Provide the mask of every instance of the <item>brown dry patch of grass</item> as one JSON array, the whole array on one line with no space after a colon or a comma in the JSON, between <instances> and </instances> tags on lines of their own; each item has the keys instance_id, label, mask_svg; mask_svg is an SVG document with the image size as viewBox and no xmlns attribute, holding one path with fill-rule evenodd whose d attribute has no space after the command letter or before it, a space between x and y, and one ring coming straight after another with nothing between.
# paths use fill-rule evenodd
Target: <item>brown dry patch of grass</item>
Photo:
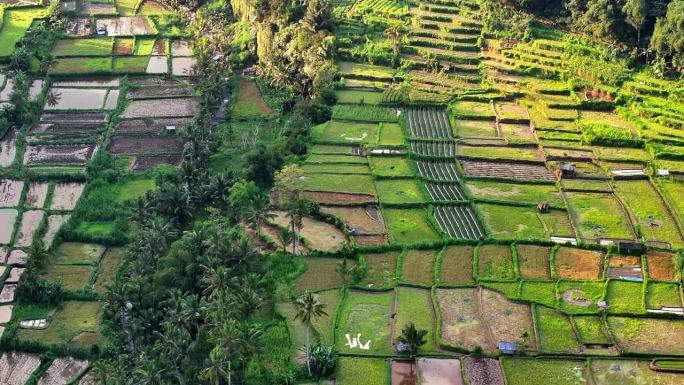
<instances>
[{"instance_id":1,"label":"brown dry patch of grass","mask_svg":"<svg viewBox=\"0 0 684 385\"><path fill-rule=\"evenodd\" d=\"M373 254L364 254L363 256L366 261L366 273L364 278L360 284L364 286L373 287L382 287L393 286L396 282L397 259L401 253L398 251L390 251L385 253Z\"/></svg>"},{"instance_id":2,"label":"brown dry patch of grass","mask_svg":"<svg viewBox=\"0 0 684 385\"><path fill-rule=\"evenodd\" d=\"M651 251L647 255L648 274L650 278L661 281L672 281L676 279L676 272L675 257L673 253Z\"/></svg>"},{"instance_id":3,"label":"brown dry patch of grass","mask_svg":"<svg viewBox=\"0 0 684 385\"><path fill-rule=\"evenodd\" d=\"M550 271L550 257L551 249L550 247L531 245L516 245L516 249L518 258L521 276L528 279L543 279L547 280L551 278Z\"/></svg>"},{"instance_id":4,"label":"brown dry patch of grass","mask_svg":"<svg viewBox=\"0 0 684 385\"><path fill-rule=\"evenodd\" d=\"M473 276L473 246L450 246L445 248L442 256L440 270L440 279L441 283L449 285L467 285L475 283Z\"/></svg>"},{"instance_id":5,"label":"brown dry patch of grass","mask_svg":"<svg viewBox=\"0 0 684 385\"><path fill-rule=\"evenodd\" d=\"M478 313L478 307L476 299L476 289L466 288L461 289L436 289L436 294L441 316L441 337L445 343L456 346L461 346L473 351L478 345L486 351L494 351L496 347L494 341L487 341L486 326L482 324Z\"/></svg>"},{"instance_id":6,"label":"brown dry patch of grass","mask_svg":"<svg viewBox=\"0 0 684 385\"><path fill-rule=\"evenodd\" d=\"M305 271L297 280L296 286L297 292L312 291L341 287L343 286L343 281L341 276L336 272L337 263L343 259L331 258L303 258L301 259L305 266ZM349 265L354 265L356 261L348 260Z\"/></svg>"},{"instance_id":7,"label":"brown dry patch of grass","mask_svg":"<svg viewBox=\"0 0 684 385\"><path fill-rule=\"evenodd\" d=\"M562 247L557 250L555 258L556 271L560 279L583 280L596 280L602 278L602 269L604 260L604 256L602 252L565 247Z\"/></svg>"},{"instance_id":8,"label":"brown dry patch of grass","mask_svg":"<svg viewBox=\"0 0 684 385\"><path fill-rule=\"evenodd\" d=\"M641 257L637 256L612 255L609 260L609 267L613 268L628 267L641 267Z\"/></svg>"},{"instance_id":9,"label":"brown dry patch of grass","mask_svg":"<svg viewBox=\"0 0 684 385\"><path fill-rule=\"evenodd\" d=\"M357 234L385 234L386 230L379 210L375 210L378 214L377 218L373 218L368 212L366 207L350 207L328 206L321 206L321 211L325 213L333 215L339 218L350 228L356 229Z\"/></svg>"},{"instance_id":10,"label":"brown dry patch of grass","mask_svg":"<svg viewBox=\"0 0 684 385\"><path fill-rule=\"evenodd\" d=\"M402 281L418 284L431 286L434 282L434 266L436 254L436 251L432 250L408 250L403 257L401 276Z\"/></svg>"},{"instance_id":11,"label":"brown dry patch of grass","mask_svg":"<svg viewBox=\"0 0 684 385\"><path fill-rule=\"evenodd\" d=\"M608 317L607 322L608 326L612 331L619 346L629 352L671 354L675 354L679 355L684 354L684 345L680 342L684 340L684 322L677 320L646 318Z\"/></svg>"},{"instance_id":12,"label":"brown dry patch of grass","mask_svg":"<svg viewBox=\"0 0 684 385\"><path fill-rule=\"evenodd\" d=\"M337 251L342 247L343 243L347 241L347 237L338 228L331 224L313 219L314 218L306 217L302 220L303 226L300 232L300 236L306 241L306 245L311 249L323 251ZM290 228L290 219L284 211L273 211L274 216L272 222L281 227Z\"/></svg>"},{"instance_id":13,"label":"brown dry patch of grass","mask_svg":"<svg viewBox=\"0 0 684 385\"><path fill-rule=\"evenodd\" d=\"M523 341L522 337L524 333L529 334L526 343L529 350L537 350L534 334L535 334L530 306L510 301L503 295L497 292L489 290L482 290L481 306L480 310L485 321L491 330L495 341L511 341L523 345Z\"/></svg>"}]
</instances>

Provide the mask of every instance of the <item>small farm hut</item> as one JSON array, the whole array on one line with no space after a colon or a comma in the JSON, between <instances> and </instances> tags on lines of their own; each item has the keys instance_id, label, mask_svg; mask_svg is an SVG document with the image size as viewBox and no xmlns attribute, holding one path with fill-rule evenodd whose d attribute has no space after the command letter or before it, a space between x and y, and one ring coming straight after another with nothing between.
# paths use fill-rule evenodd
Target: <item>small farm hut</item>
<instances>
[{"instance_id":1,"label":"small farm hut","mask_svg":"<svg viewBox=\"0 0 684 385\"><path fill-rule=\"evenodd\" d=\"M509 355L513 355L518 349L517 343L513 342L502 341L500 342L499 343L499 350L500 350L502 354Z\"/></svg>"}]
</instances>

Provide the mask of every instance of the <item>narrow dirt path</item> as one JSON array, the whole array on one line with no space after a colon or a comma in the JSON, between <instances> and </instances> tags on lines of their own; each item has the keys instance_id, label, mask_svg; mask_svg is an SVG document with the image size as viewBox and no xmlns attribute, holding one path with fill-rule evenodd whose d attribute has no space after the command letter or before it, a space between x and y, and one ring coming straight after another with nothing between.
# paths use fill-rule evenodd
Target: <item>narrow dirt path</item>
<instances>
[{"instance_id":1,"label":"narrow dirt path","mask_svg":"<svg viewBox=\"0 0 684 385\"><path fill-rule=\"evenodd\" d=\"M485 319L484 314L482 310L482 291L484 290L479 285L476 291L475 299L476 297L477 315L479 320L485 331L485 335L491 347L495 349L497 345L493 334L491 329Z\"/></svg>"}]
</instances>

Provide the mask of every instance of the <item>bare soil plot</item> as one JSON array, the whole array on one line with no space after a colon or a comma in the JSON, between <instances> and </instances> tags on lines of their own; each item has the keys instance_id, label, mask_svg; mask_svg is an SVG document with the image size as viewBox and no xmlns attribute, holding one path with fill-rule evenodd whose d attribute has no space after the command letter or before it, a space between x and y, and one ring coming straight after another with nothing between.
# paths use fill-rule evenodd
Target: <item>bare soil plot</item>
<instances>
[{"instance_id":1,"label":"bare soil plot","mask_svg":"<svg viewBox=\"0 0 684 385\"><path fill-rule=\"evenodd\" d=\"M0 303L9 303L14 301L15 293L17 285L13 284L7 284L2 287L2 291L0 293Z\"/></svg>"},{"instance_id":2,"label":"bare soil plot","mask_svg":"<svg viewBox=\"0 0 684 385\"><path fill-rule=\"evenodd\" d=\"M78 383L78 385L96 385L97 381L96 374L94 370L90 370L90 371L84 375Z\"/></svg>"},{"instance_id":3,"label":"bare soil plot","mask_svg":"<svg viewBox=\"0 0 684 385\"><path fill-rule=\"evenodd\" d=\"M110 90L107 95L103 108L106 110L114 110L117 106L120 93L120 91L118 90Z\"/></svg>"},{"instance_id":4,"label":"bare soil plot","mask_svg":"<svg viewBox=\"0 0 684 385\"><path fill-rule=\"evenodd\" d=\"M381 235L359 235L351 237L356 244L364 246L374 246L383 245L388 243L388 234L383 234Z\"/></svg>"},{"instance_id":5,"label":"bare soil plot","mask_svg":"<svg viewBox=\"0 0 684 385\"><path fill-rule=\"evenodd\" d=\"M22 266L26 265L27 260L28 258L28 254L24 251L20 249L15 249L10 252L7 260L7 264L9 265Z\"/></svg>"},{"instance_id":6,"label":"bare soil plot","mask_svg":"<svg viewBox=\"0 0 684 385\"><path fill-rule=\"evenodd\" d=\"M65 123L70 124L75 122L92 123L106 123L108 116L108 112L82 112L78 113L62 112L46 112L40 115L40 122Z\"/></svg>"},{"instance_id":7,"label":"bare soil plot","mask_svg":"<svg viewBox=\"0 0 684 385\"><path fill-rule=\"evenodd\" d=\"M405 361L393 360L391 367L391 385L417 385L417 374L416 365L415 361Z\"/></svg>"},{"instance_id":8,"label":"bare soil plot","mask_svg":"<svg viewBox=\"0 0 684 385\"><path fill-rule=\"evenodd\" d=\"M172 83L172 84L161 86L148 86L128 91L127 98L132 99L164 98L165 97L175 97L192 96L192 89L178 84L179 83Z\"/></svg>"},{"instance_id":9,"label":"bare soil plot","mask_svg":"<svg viewBox=\"0 0 684 385\"><path fill-rule=\"evenodd\" d=\"M57 103L55 104L46 103L44 108L46 111L59 110L98 110L103 108L107 93L107 89L94 89L72 88L57 88L53 87L50 92L54 93Z\"/></svg>"},{"instance_id":10,"label":"bare soil plot","mask_svg":"<svg viewBox=\"0 0 684 385\"><path fill-rule=\"evenodd\" d=\"M186 118L176 118L174 119L156 119L152 120L146 119L138 119L126 120L119 122L116 126L116 132L137 133L157 133L165 131L167 127L172 126L178 129L190 123L192 119Z\"/></svg>"},{"instance_id":11,"label":"bare soil plot","mask_svg":"<svg viewBox=\"0 0 684 385\"><path fill-rule=\"evenodd\" d=\"M160 39L155 40L154 45L152 49L152 54L153 56L157 56L159 55L164 56L167 54L166 43L166 39L158 38Z\"/></svg>"},{"instance_id":12,"label":"bare soil plot","mask_svg":"<svg viewBox=\"0 0 684 385\"><path fill-rule=\"evenodd\" d=\"M140 156L136 158L131 168L135 171L144 171L152 169L160 165L165 164L176 166L180 163L181 159L181 155L156 155L152 156Z\"/></svg>"},{"instance_id":13,"label":"bare soil plot","mask_svg":"<svg viewBox=\"0 0 684 385\"><path fill-rule=\"evenodd\" d=\"M96 143L88 144L60 145L28 145L24 154L23 164L28 165L84 165L89 161L96 149Z\"/></svg>"},{"instance_id":14,"label":"bare soil plot","mask_svg":"<svg viewBox=\"0 0 684 385\"><path fill-rule=\"evenodd\" d=\"M146 74L164 74L168 73L168 60L166 56L150 56L146 70Z\"/></svg>"},{"instance_id":15,"label":"bare soil plot","mask_svg":"<svg viewBox=\"0 0 684 385\"><path fill-rule=\"evenodd\" d=\"M550 259L551 247L533 245L517 244L516 247L521 277L528 279L542 279L546 280L551 279L550 268Z\"/></svg>"},{"instance_id":16,"label":"bare soil plot","mask_svg":"<svg viewBox=\"0 0 684 385\"><path fill-rule=\"evenodd\" d=\"M464 385L461 373L461 363L459 359L447 359L425 358L420 358L418 361L418 373L419 383L422 385Z\"/></svg>"},{"instance_id":17,"label":"bare soil plot","mask_svg":"<svg viewBox=\"0 0 684 385\"><path fill-rule=\"evenodd\" d=\"M556 271L559 279L584 280L596 280L602 278L602 271L604 263L603 252L566 247L561 247L556 251L555 259Z\"/></svg>"},{"instance_id":18,"label":"bare soil plot","mask_svg":"<svg viewBox=\"0 0 684 385\"><path fill-rule=\"evenodd\" d=\"M75 182L61 182L56 184L53 195L50 210L73 210L75 207L83 192L85 187L85 183Z\"/></svg>"},{"instance_id":19,"label":"bare soil plot","mask_svg":"<svg viewBox=\"0 0 684 385\"><path fill-rule=\"evenodd\" d=\"M101 26L105 28L107 32L107 36L124 36L147 35L151 35L156 33L155 29L150 23L148 18L144 16L132 16L130 17L103 18L97 19L97 24L98 30Z\"/></svg>"},{"instance_id":20,"label":"bare soil plot","mask_svg":"<svg viewBox=\"0 0 684 385\"><path fill-rule=\"evenodd\" d=\"M335 258L300 258L305 267L304 271L297 279L296 288L298 292L311 291L341 287L344 283L341 276L336 270L338 263L343 259ZM355 261L349 259L348 262L351 266L355 265Z\"/></svg>"},{"instance_id":21,"label":"bare soil plot","mask_svg":"<svg viewBox=\"0 0 684 385\"><path fill-rule=\"evenodd\" d=\"M684 354L684 345L680 342L684 340L684 324L681 320L667 319L643 318L613 317L608 317L607 322L608 326L615 337L616 341L621 348L629 352L649 353L658 354L674 354L679 355ZM667 335L667 339L662 337Z\"/></svg>"},{"instance_id":22,"label":"bare soil plot","mask_svg":"<svg viewBox=\"0 0 684 385\"><path fill-rule=\"evenodd\" d=\"M488 162L483 161L459 160L465 171L466 175L473 177L494 177L510 179L525 180L542 180L551 181L556 179L555 175L545 167L541 165L514 163Z\"/></svg>"},{"instance_id":23,"label":"bare soil plot","mask_svg":"<svg viewBox=\"0 0 684 385\"><path fill-rule=\"evenodd\" d=\"M137 118L153 118L176 117L191 117L196 114L199 106L199 98L172 98L170 99L154 99L134 100L128 105L120 117L124 119Z\"/></svg>"},{"instance_id":24,"label":"bare soil plot","mask_svg":"<svg viewBox=\"0 0 684 385\"><path fill-rule=\"evenodd\" d=\"M28 190L25 197L25 206L33 208L43 208L47 197L49 185L47 182L33 182L29 184Z\"/></svg>"},{"instance_id":25,"label":"bare soil plot","mask_svg":"<svg viewBox=\"0 0 684 385\"><path fill-rule=\"evenodd\" d=\"M174 57L171 62L172 70L172 74L175 76L194 76L194 67L196 64L195 58L189 57Z\"/></svg>"},{"instance_id":26,"label":"bare soil plot","mask_svg":"<svg viewBox=\"0 0 684 385\"><path fill-rule=\"evenodd\" d=\"M480 304L480 310L487 325L491 331L495 341L505 341L516 342L521 346L527 346L527 349L534 351L537 350L534 334L534 328L530 306L510 301L503 295L497 292L489 290L480 290L481 301ZM529 335L528 341L523 341L522 336L525 334Z\"/></svg>"},{"instance_id":27,"label":"bare soil plot","mask_svg":"<svg viewBox=\"0 0 684 385\"><path fill-rule=\"evenodd\" d=\"M441 323L441 338L446 344L473 350L479 346L486 351L491 352L496 349L496 343L488 332L487 327L482 321L478 309L478 305L476 297L477 293L477 289L465 288L460 289L436 289L435 291L439 308L441 319L437 320Z\"/></svg>"},{"instance_id":28,"label":"bare soil plot","mask_svg":"<svg viewBox=\"0 0 684 385\"><path fill-rule=\"evenodd\" d=\"M363 280L359 284L370 288L375 287L389 287L394 285L397 279L396 274L397 259L398 259L400 252L398 251L390 251L385 253L373 254L362 254L366 262L366 273Z\"/></svg>"},{"instance_id":29,"label":"bare soil plot","mask_svg":"<svg viewBox=\"0 0 684 385\"><path fill-rule=\"evenodd\" d=\"M17 216L18 216L18 211L14 209L0 209L0 244L7 244L11 242Z\"/></svg>"},{"instance_id":30,"label":"bare soil plot","mask_svg":"<svg viewBox=\"0 0 684 385\"><path fill-rule=\"evenodd\" d=\"M11 283L18 283L25 270L25 268L24 268L15 267L11 269L9 274L5 281L6 284Z\"/></svg>"},{"instance_id":31,"label":"bare soil plot","mask_svg":"<svg viewBox=\"0 0 684 385\"><path fill-rule=\"evenodd\" d=\"M119 135L112 138L108 147L108 151L114 154L123 154L128 155L158 153L181 153L183 146L183 139L177 136L127 136Z\"/></svg>"},{"instance_id":32,"label":"bare soil plot","mask_svg":"<svg viewBox=\"0 0 684 385\"><path fill-rule=\"evenodd\" d=\"M43 239L44 246L49 248L52 244L57 233L60 229L63 224L67 222L70 217L70 213L65 215L49 215L47 222L47 228L45 233Z\"/></svg>"},{"instance_id":33,"label":"bare soil plot","mask_svg":"<svg viewBox=\"0 0 684 385\"><path fill-rule=\"evenodd\" d=\"M6 263L9 251L7 247L0 247L0 265L2 265ZM0 270L0 275L1 277L4 273L4 268L1 272Z\"/></svg>"},{"instance_id":34,"label":"bare soil plot","mask_svg":"<svg viewBox=\"0 0 684 385\"><path fill-rule=\"evenodd\" d=\"M345 235L338 228L331 224L320 221L307 217L302 220L303 226L300 231L300 235L304 239L307 246L311 249L323 251L334 251L339 250L347 239ZM290 223L290 219L284 211L274 211L275 217L271 220L280 227L289 227Z\"/></svg>"},{"instance_id":35,"label":"bare soil plot","mask_svg":"<svg viewBox=\"0 0 684 385\"><path fill-rule=\"evenodd\" d=\"M407 250L402 258L401 280L413 284L431 286L434 282L434 271L435 255L437 252L433 250Z\"/></svg>"},{"instance_id":36,"label":"bare soil plot","mask_svg":"<svg viewBox=\"0 0 684 385\"><path fill-rule=\"evenodd\" d=\"M8 167L13 163L16 156L16 129L9 129L0 142L0 167Z\"/></svg>"},{"instance_id":37,"label":"bare soil plot","mask_svg":"<svg viewBox=\"0 0 684 385\"><path fill-rule=\"evenodd\" d=\"M40 365L40 359L39 355L26 353L14 352L4 352L0 358L0 383L7 385L23 385L27 382L31 375Z\"/></svg>"},{"instance_id":38,"label":"bare soil plot","mask_svg":"<svg viewBox=\"0 0 684 385\"><path fill-rule=\"evenodd\" d=\"M56 358L38 382L38 385L66 385L81 375L88 367L88 360L81 360L67 357L65 358Z\"/></svg>"},{"instance_id":39,"label":"bare soil plot","mask_svg":"<svg viewBox=\"0 0 684 385\"><path fill-rule=\"evenodd\" d=\"M79 8L79 14L86 15L99 15L116 14L116 9L112 4L84 3Z\"/></svg>"},{"instance_id":40,"label":"bare soil plot","mask_svg":"<svg viewBox=\"0 0 684 385\"><path fill-rule=\"evenodd\" d=\"M649 251L646 256L647 262L647 266L649 278L662 281L673 281L676 277L676 269L675 256L674 254L665 252Z\"/></svg>"},{"instance_id":41,"label":"bare soil plot","mask_svg":"<svg viewBox=\"0 0 684 385\"><path fill-rule=\"evenodd\" d=\"M0 324L5 324L11 321L13 310L13 305L3 305L1 306L0 307Z\"/></svg>"},{"instance_id":42,"label":"bare soil plot","mask_svg":"<svg viewBox=\"0 0 684 385\"><path fill-rule=\"evenodd\" d=\"M590 366L595 385L679 385L684 383L684 374L680 373L670 373L655 371L650 368L650 361L622 360L610 360L596 359L591 361Z\"/></svg>"},{"instance_id":43,"label":"bare soil plot","mask_svg":"<svg viewBox=\"0 0 684 385\"><path fill-rule=\"evenodd\" d=\"M469 385L504 385L505 383L503 372L498 360L493 358L482 358L466 357L464 361L465 363L466 374Z\"/></svg>"},{"instance_id":44,"label":"bare soil plot","mask_svg":"<svg viewBox=\"0 0 684 385\"><path fill-rule=\"evenodd\" d=\"M635 256L611 255L609 259L609 265L607 275L609 278L624 279L636 279L641 280L643 277L641 263L641 256Z\"/></svg>"},{"instance_id":45,"label":"bare soil plot","mask_svg":"<svg viewBox=\"0 0 684 385\"><path fill-rule=\"evenodd\" d=\"M6 179L0 179L0 207L15 207L19 205L21 198L24 185L23 181L14 180Z\"/></svg>"},{"instance_id":46,"label":"bare soil plot","mask_svg":"<svg viewBox=\"0 0 684 385\"><path fill-rule=\"evenodd\" d=\"M171 44L171 50L172 56L177 57L186 57L193 56L193 51L189 41L185 40L174 40Z\"/></svg>"},{"instance_id":47,"label":"bare soil plot","mask_svg":"<svg viewBox=\"0 0 684 385\"><path fill-rule=\"evenodd\" d=\"M440 270L440 283L448 285L467 285L476 283L473 277L473 252L474 248L471 246L449 246L444 249L442 254Z\"/></svg>"},{"instance_id":48,"label":"bare soil plot","mask_svg":"<svg viewBox=\"0 0 684 385\"><path fill-rule=\"evenodd\" d=\"M368 203L377 203L377 199L375 196L367 194L341 193L316 191L305 191L304 195L309 199L313 200L322 204L345 204L354 205Z\"/></svg>"},{"instance_id":49,"label":"bare soil plot","mask_svg":"<svg viewBox=\"0 0 684 385\"><path fill-rule=\"evenodd\" d=\"M511 247L507 245L482 245L475 250L478 258L478 278L492 280L511 280L515 278L515 270L513 262Z\"/></svg>"},{"instance_id":50,"label":"bare soil plot","mask_svg":"<svg viewBox=\"0 0 684 385\"><path fill-rule=\"evenodd\" d=\"M31 210L23 212L21 223L15 244L20 247L27 247L32 244L35 232L39 227L45 215L45 212L41 210Z\"/></svg>"},{"instance_id":51,"label":"bare soil plot","mask_svg":"<svg viewBox=\"0 0 684 385\"><path fill-rule=\"evenodd\" d=\"M355 207L325 206L320 207L322 212L333 215L341 219L354 234L368 235L375 234L385 234L386 232L382 216L377 206Z\"/></svg>"}]
</instances>

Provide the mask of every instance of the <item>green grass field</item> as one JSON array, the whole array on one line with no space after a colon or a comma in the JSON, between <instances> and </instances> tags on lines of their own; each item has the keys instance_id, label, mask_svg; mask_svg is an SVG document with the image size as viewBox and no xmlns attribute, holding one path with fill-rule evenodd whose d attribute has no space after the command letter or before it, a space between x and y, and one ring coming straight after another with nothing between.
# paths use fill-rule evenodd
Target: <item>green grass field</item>
<instances>
[{"instance_id":1,"label":"green grass field","mask_svg":"<svg viewBox=\"0 0 684 385\"><path fill-rule=\"evenodd\" d=\"M682 307L681 287L675 283L653 282L648 282L646 294L646 307L652 309L658 309L662 307Z\"/></svg>"},{"instance_id":2,"label":"green grass field","mask_svg":"<svg viewBox=\"0 0 684 385\"><path fill-rule=\"evenodd\" d=\"M50 318L50 324L48 328L43 330L32 330L20 329L17 334L17 338L22 341L29 342L36 342L44 344L50 344L73 345L87 348L104 340L98 329L102 303L95 301L66 301Z\"/></svg>"},{"instance_id":3,"label":"green grass field","mask_svg":"<svg viewBox=\"0 0 684 385\"><path fill-rule=\"evenodd\" d=\"M35 19L38 19L47 16L47 8L26 8L22 9L8 9L4 11L3 19L0 29L0 57L7 57L14 53L16 44L20 41Z\"/></svg>"},{"instance_id":4,"label":"green grass field","mask_svg":"<svg viewBox=\"0 0 684 385\"><path fill-rule=\"evenodd\" d=\"M390 338L391 332L390 315L394 298L394 292L373 293L357 291L349 291L343 300L341 308L341 314L336 332L336 346L339 352L344 353L367 354L389 354L392 350ZM364 345L370 341L369 349L365 350L358 347L350 347L347 343L346 334L349 334L352 339L360 335L360 342Z\"/></svg>"},{"instance_id":5,"label":"green grass field","mask_svg":"<svg viewBox=\"0 0 684 385\"><path fill-rule=\"evenodd\" d=\"M521 359L503 358L501 361L505 376L507 385L583 385L588 383L584 377L584 370L585 364L581 361L572 361L529 359Z\"/></svg>"},{"instance_id":6,"label":"green grass field","mask_svg":"<svg viewBox=\"0 0 684 385\"><path fill-rule=\"evenodd\" d=\"M599 316L575 316L572 318L580 340L583 344L610 344L610 339L606 336L602 323L603 322Z\"/></svg>"},{"instance_id":7,"label":"green grass field","mask_svg":"<svg viewBox=\"0 0 684 385\"><path fill-rule=\"evenodd\" d=\"M389 204L420 203L425 202L425 197L420 187L414 179L400 179L396 180L376 180L375 185L380 202Z\"/></svg>"},{"instance_id":8,"label":"green grass field","mask_svg":"<svg viewBox=\"0 0 684 385\"><path fill-rule=\"evenodd\" d=\"M541 202L546 202L555 206L563 207L565 206L561 195L555 185L547 184L526 184L503 182L480 180L470 180L466 182L466 187L472 196L478 199L512 202L523 202L530 203L535 205Z\"/></svg>"},{"instance_id":9,"label":"green grass field","mask_svg":"<svg viewBox=\"0 0 684 385\"><path fill-rule=\"evenodd\" d=\"M104 56L111 55L114 42L113 38L92 38L88 39L71 39L59 40L51 53L56 57L85 56Z\"/></svg>"},{"instance_id":10,"label":"green grass field","mask_svg":"<svg viewBox=\"0 0 684 385\"><path fill-rule=\"evenodd\" d=\"M389 381L390 363L389 359L375 358L343 357L338 362L336 370L336 384L343 385L387 385Z\"/></svg>"},{"instance_id":11,"label":"green grass field","mask_svg":"<svg viewBox=\"0 0 684 385\"><path fill-rule=\"evenodd\" d=\"M419 289L407 287L399 287L396 289L397 303L397 315L394 328L395 330L394 335L400 335L403 327L410 322L413 322L417 328L427 330L428 334L425 338L427 342L420 349L421 352L429 352L437 349L434 343L435 335L435 320L430 291L426 289Z\"/></svg>"},{"instance_id":12,"label":"green grass field","mask_svg":"<svg viewBox=\"0 0 684 385\"><path fill-rule=\"evenodd\" d=\"M322 141L326 141L346 143L364 143L373 144L377 142L380 125L377 123L369 123L342 121L337 121L333 120L325 124L315 126L312 131L312 134L315 139Z\"/></svg>"},{"instance_id":13,"label":"green grass field","mask_svg":"<svg viewBox=\"0 0 684 385\"><path fill-rule=\"evenodd\" d=\"M541 348L543 352L554 353L570 353L577 354L580 350L580 346L572 326L568 317L556 311L556 310L541 306L535 306L537 327L541 344Z\"/></svg>"},{"instance_id":14,"label":"green grass field","mask_svg":"<svg viewBox=\"0 0 684 385\"><path fill-rule=\"evenodd\" d=\"M644 312L641 301L642 301L642 283L615 280L611 280L608 285L606 296L606 300L608 303L610 313L622 314L626 313L635 314L640 314Z\"/></svg>"},{"instance_id":15,"label":"green grass field","mask_svg":"<svg viewBox=\"0 0 684 385\"><path fill-rule=\"evenodd\" d=\"M493 238L500 239L543 239L553 235L556 236L567 236L574 237L574 232L568 216L566 212L561 210L552 210L547 213L539 214L535 206L524 207L482 203L477 205L483 216Z\"/></svg>"},{"instance_id":16,"label":"green grass field","mask_svg":"<svg viewBox=\"0 0 684 385\"><path fill-rule=\"evenodd\" d=\"M382 92L368 91L345 89L346 90L339 90L335 91L338 103L371 104L379 104L382 102L383 94Z\"/></svg>"},{"instance_id":17,"label":"green grass field","mask_svg":"<svg viewBox=\"0 0 684 385\"><path fill-rule=\"evenodd\" d=\"M538 303L550 307L557 307L555 284L555 282L547 281L523 281L521 287L519 298L523 300Z\"/></svg>"},{"instance_id":18,"label":"green grass field","mask_svg":"<svg viewBox=\"0 0 684 385\"><path fill-rule=\"evenodd\" d=\"M405 244L436 241L440 239L439 235L432 227L428 221L427 212L423 209L404 209L384 208L383 213L390 237L397 243Z\"/></svg>"},{"instance_id":19,"label":"green grass field","mask_svg":"<svg viewBox=\"0 0 684 385\"><path fill-rule=\"evenodd\" d=\"M402 129L400 125L395 123L384 122L380 124L380 134L378 143L379 145L396 146L404 144L404 137Z\"/></svg>"},{"instance_id":20,"label":"green grass field","mask_svg":"<svg viewBox=\"0 0 684 385\"><path fill-rule=\"evenodd\" d=\"M626 204L636 221L635 221L646 241L661 241L670 243L674 247L679 247L684 245L682 238L676 223L667 210L666 206L649 181L618 181L613 183L616 193Z\"/></svg>"},{"instance_id":21,"label":"green grass field","mask_svg":"<svg viewBox=\"0 0 684 385\"><path fill-rule=\"evenodd\" d=\"M458 146L457 150L460 156L472 158L493 159L530 160L531 161L540 160L540 155L538 149L527 147L512 147L494 146L490 147L478 146Z\"/></svg>"},{"instance_id":22,"label":"green grass field","mask_svg":"<svg viewBox=\"0 0 684 385\"><path fill-rule=\"evenodd\" d=\"M149 57L145 56L136 56L132 57L115 57L113 60L113 71L119 73L146 73L147 68L149 60Z\"/></svg>"},{"instance_id":23,"label":"green grass field","mask_svg":"<svg viewBox=\"0 0 684 385\"><path fill-rule=\"evenodd\" d=\"M112 72L113 59L110 57L99 57L91 58L73 57L71 58L61 58L57 60L54 65L50 68L49 73L54 75L69 74L85 74L108 73Z\"/></svg>"},{"instance_id":24,"label":"green grass field","mask_svg":"<svg viewBox=\"0 0 684 385\"><path fill-rule=\"evenodd\" d=\"M626 214L616 199L611 194L595 193L570 192L566 194L569 202L570 210L578 227L581 237L585 239L608 238L634 239L634 234Z\"/></svg>"},{"instance_id":25,"label":"green grass field","mask_svg":"<svg viewBox=\"0 0 684 385\"><path fill-rule=\"evenodd\" d=\"M401 157L373 156L369 156L369 163L373 174L382 177L412 177L414 173L411 163L406 158Z\"/></svg>"},{"instance_id":26,"label":"green grass field","mask_svg":"<svg viewBox=\"0 0 684 385\"><path fill-rule=\"evenodd\" d=\"M304 188L308 190L315 191L338 192L376 195L375 186L372 177L368 175L338 174L339 175L323 174L305 174Z\"/></svg>"}]
</instances>

